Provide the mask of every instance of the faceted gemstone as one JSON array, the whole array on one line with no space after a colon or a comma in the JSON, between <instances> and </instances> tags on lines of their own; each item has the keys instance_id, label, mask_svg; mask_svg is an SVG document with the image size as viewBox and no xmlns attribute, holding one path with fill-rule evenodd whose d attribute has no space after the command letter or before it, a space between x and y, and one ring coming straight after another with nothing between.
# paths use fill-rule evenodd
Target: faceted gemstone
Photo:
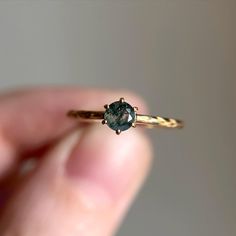
<instances>
[{"instance_id":1,"label":"faceted gemstone","mask_svg":"<svg viewBox=\"0 0 236 236\"><path fill-rule=\"evenodd\" d=\"M109 107L110 108L107 108L104 115L104 119L107 121L107 125L112 129L117 131L118 130L123 131L128 129L133 125L131 124L135 121L136 115L133 107L127 103L125 102L117 101L115 102L110 104Z\"/></svg>"}]
</instances>

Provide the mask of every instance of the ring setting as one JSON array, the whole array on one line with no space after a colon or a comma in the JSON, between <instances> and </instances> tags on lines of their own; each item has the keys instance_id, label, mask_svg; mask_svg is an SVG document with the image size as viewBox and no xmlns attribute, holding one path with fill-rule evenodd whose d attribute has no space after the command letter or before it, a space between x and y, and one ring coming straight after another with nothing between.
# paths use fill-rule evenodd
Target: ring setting
<instances>
[{"instance_id":1,"label":"ring setting","mask_svg":"<svg viewBox=\"0 0 236 236\"><path fill-rule=\"evenodd\" d=\"M148 115L138 114L138 107L133 106L126 102L124 98L120 98L120 99L109 104L104 105L105 111L95 111L75 110L71 110L68 112L68 116L79 119L79 121L86 122L101 121L103 125L107 124L106 125L113 130L119 135L122 132L127 130L132 127L136 127L137 125L142 126L149 128L163 127L168 128L183 128L183 122L177 119L169 118L158 116L152 116Z\"/></svg>"},{"instance_id":2,"label":"ring setting","mask_svg":"<svg viewBox=\"0 0 236 236\"><path fill-rule=\"evenodd\" d=\"M117 134L120 134L121 132L126 130L133 126L134 127L135 127L136 117L136 109L126 102L125 102L124 98L120 98L120 100L114 102L109 105L105 105L104 108L106 109L104 113L104 118L102 121L103 124L107 124L111 129L115 130Z\"/></svg>"}]
</instances>

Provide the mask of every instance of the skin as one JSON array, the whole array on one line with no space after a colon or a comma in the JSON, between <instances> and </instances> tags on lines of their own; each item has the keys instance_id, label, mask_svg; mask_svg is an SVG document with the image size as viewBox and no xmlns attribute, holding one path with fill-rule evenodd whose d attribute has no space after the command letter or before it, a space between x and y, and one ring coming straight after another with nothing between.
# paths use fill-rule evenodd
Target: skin
<instances>
[{"instance_id":1,"label":"skin","mask_svg":"<svg viewBox=\"0 0 236 236\"><path fill-rule=\"evenodd\" d=\"M73 235L92 236L108 236L114 234L143 182L148 172L152 155L150 142L141 128L131 129L118 136L106 126L97 124L87 125L80 125L76 120L68 118L65 114L71 109L81 109L102 110L104 104L113 102L123 96L131 104L139 107L139 112L143 114L146 110L143 100L128 91L113 91L79 88L36 88L32 89L16 91L0 95L0 209L0 231L2 236L60 236ZM28 164L33 163L30 168L22 170Z\"/></svg>"}]
</instances>

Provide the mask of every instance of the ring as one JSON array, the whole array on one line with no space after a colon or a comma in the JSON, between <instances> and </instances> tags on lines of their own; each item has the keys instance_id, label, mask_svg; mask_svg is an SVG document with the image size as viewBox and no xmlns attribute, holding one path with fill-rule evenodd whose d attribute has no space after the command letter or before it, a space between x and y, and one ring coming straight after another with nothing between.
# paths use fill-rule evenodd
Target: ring
<instances>
[{"instance_id":1,"label":"ring","mask_svg":"<svg viewBox=\"0 0 236 236\"><path fill-rule=\"evenodd\" d=\"M67 113L69 117L77 118L81 121L86 122L101 121L103 125L106 124L113 130L115 130L116 134L120 134L123 131L127 130L131 127L136 127L137 125L142 126L149 128L163 127L166 128L183 128L183 121L176 119L157 116L145 115L141 114L137 114L138 107L134 107L127 103L124 98L120 98L119 100L112 103L108 105L108 104L104 105L105 111L98 111L76 110L71 110Z\"/></svg>"}]
</instances>

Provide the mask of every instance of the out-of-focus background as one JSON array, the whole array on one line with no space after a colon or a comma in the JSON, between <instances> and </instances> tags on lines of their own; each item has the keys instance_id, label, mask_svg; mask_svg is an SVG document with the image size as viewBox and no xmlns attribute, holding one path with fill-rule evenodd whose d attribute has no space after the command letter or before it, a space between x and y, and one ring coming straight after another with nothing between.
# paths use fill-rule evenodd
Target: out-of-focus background
<instances>
[{"instance_id":1,"label":"out-of-focus background","mask_svg":"<svg viewBox=\"0 0 236 236\"><path fill-rule=\"evenodd\" d=\"M156 130L150 131L155 149L155 160L151 174L117 235L134 236L140 235L151 236L157 235L164 236L236 236L236 144L235 140L236 128L236 1L226 0L135 0L31 1L6 1L0 0L0 86L2 90L18 86L52 84L76 84L80 85L131 89L145 98L153 113L182 118L186 121L186 129L179 131Z\"/></svg>"}]
</instances>

